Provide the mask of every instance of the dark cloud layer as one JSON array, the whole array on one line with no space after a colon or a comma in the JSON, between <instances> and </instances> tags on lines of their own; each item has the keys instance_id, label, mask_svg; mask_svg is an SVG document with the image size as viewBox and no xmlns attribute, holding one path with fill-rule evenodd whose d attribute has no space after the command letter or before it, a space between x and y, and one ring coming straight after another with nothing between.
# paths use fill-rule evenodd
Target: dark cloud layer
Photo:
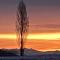
<instances>
[{"instance_id":1,"label":"dark cloud layer","mask_svg":"<svg viewBox=\"0 0 60 60\"><path fill-rule=\"evenodd\" d=\"M40 27L52 28L57 28L58 29L59 28L60 30L60 24L47 24Z\"/></svg>"},{"instance_id":2,"label":"dark cloud layer","mask_svg":"<svg viewBox=\"0 0 60 60\"><path fill-rule=\"evenodd\" d=\"M26 1L28 5L31 5L38 6L36 5L41 6L60 6L60 0L24 0Z\"/></svg>"},{"instance_id":3,"label":"dark cloud layer","mask_svg":"<svg viewBox=\"0 0 60 60\"><path fill-rule=\"evenodd\" d=\"M60 6L60 0L24 0L26 3L27 4L31 6L31 5L38 6L36 5L41 6ZM20 1L22 0L0 0L0 5L15 5Z\"/></svg>"}]
</instances>

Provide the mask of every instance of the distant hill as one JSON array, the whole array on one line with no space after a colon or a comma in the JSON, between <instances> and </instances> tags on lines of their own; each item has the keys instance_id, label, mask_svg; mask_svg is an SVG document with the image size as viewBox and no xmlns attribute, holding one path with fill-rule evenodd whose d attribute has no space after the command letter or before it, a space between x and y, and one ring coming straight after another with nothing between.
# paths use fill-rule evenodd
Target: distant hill
<instances>
[{"instance_id":1,"label":"distant hill","mask_svg":"<svg viewBox=\"0 0 60 60\"><path fill-rule=\"evenodd\" d=\"M5 49L7 50L3 49L0 49L0 56L18 56L14 53L12 53L12 51Z\"/></svg>"},{"instance_id":2,"label":"distant hill","mask_svg":"<svg viewBox=\"0 0 60 60\"><path fill-rule=\"evenodd\" d=\"M19 53L19 49L0 49L0 56L18 56L20 52ZM24 55L35 55L40 54L40 52L32 49L29 49L25 48L24 51Z\"/></svg>"},{"instance_id":3,"label":"distant hill","mask_svg":"<svg viewBox=\"0 0 60 60\"><path fill-rule=\"evenodd\" d=\"M27 48L23 49L26 51L24 52L26 56L27 55L38 55L42 54L42 52L32 49L25 49Z\"/></svg>"},{"instance_id":4,"label":"distant hill","mask_svg":"<svg viewBox=\"0 0 60 60\"><path fill-rule=\"evenodd\" d=\"M32 49L29 49L25 48L24 51L24 55L27 56L47 56L47 55L52 56L55 55L53 56L58 55L60 56L60 51L51 51L43 52ZM0 56L18 56L19 54L19 49L0 49Z\"/></svg>"}]
</instances>

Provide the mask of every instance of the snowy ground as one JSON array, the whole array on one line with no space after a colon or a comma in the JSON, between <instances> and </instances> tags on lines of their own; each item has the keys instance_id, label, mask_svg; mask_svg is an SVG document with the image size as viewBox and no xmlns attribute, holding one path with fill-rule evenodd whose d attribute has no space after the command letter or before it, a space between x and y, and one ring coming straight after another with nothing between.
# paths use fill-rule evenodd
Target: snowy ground
<instances>
[{"instance_id":1,"label":"snowy ground","mask_svg":"<svg viewBox=\"0 0 60 60\"><path fill-rule=\"evenodd\" d=\"M16 56L4 57L0 57L0 60L60 60L60 55L54 55L56 56L52 55L42 55L40 56L28 56L20 57L22 56L18 57L20 56Z\"/></svg>"}]
</instances>

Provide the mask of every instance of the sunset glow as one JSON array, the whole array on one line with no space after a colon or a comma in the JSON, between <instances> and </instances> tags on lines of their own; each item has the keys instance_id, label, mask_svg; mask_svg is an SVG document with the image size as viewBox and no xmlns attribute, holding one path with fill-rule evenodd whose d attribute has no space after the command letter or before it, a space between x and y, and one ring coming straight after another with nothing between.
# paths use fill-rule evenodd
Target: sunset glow
<instances>
[{"instance_id":1,"label":"sunset glow","mask_svg":"<svg viewBox=\"0 0 60 60\"><path fill-rule=\"evenodd\" d=\"M40 33L42 34L29 34L27 37L27 39L36 39L41 40L39 39L46 40L60 40L60 33L42 33L44 34Z\"/></svg>"},{"instance_id":2,"label":"sunset glow","mask_svg":"<svg viewBox=\"0 0 60 60\"><path fill-rule=\"evenodd\" d=\"M60 52L60 42L59 37L60 39L60 33L35 33L31 34L32 33L28 34L27 39L25 43L25 48L30 48L40 51L45 51L43 52L48 51L52 51L59 50ZM8 49L13 48L11 49L15 48L19 48L17 39L17 35L15 34L0 34L0 48L6 48Z\"/></svg>"},{"instance_id":3,"label":"sunset glow","mask_svg":"<svg viewBox=\"0 0 60 60\"><path fill-rule=\"evenodd\" d=\"M42 33L38 34L28 34L27 39L28 41L29 39L36 40L34 39L39 40L60 40L60 33ZM9 39L11 40L14 39L12 40L16 39L17 39L17 38L16 34L0 34L0 39Z\"/></svg>"},{"instance_id":4,"label":"sunset glow","mask_svg":"<svg viewBox=\"0 0 60 60\"><path fill-rule=\"evenodd\" d=\"M0 34L0 39L11 39L9 40L13 39L16 39L17 38L15 34Z\"/></svg>"}]
</instances>

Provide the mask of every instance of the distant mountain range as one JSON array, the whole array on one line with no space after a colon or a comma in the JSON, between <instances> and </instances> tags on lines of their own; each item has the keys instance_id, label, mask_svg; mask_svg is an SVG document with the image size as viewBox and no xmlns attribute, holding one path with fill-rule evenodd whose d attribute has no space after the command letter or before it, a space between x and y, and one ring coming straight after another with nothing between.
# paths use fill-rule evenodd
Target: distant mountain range
<instances>
[{"instance_id":1,"label":"distant mountain range","mask_svg":"<svg viewBox=\"0 0 60 60\"><path fill-rule=\"evenodd\" d=\"M25 48L24 51L24 55L27 56L36 56L49 55L58 55L59 54L60 56L60 51L49 51L45 52L37 51L33 49L29 49ZM0 56L18 56L19 54L19 49L0 49Z\"/></svg>"},{"instance_id":2,"label":"distant mountain range","mask_svg":"<svg viewBox=\"0 0 60 60\"><path fill-rule=\"evenodd\" d=\"M20 52L19 53L19 49L0 49L0 56L18 56ZM29 49L25 48L24 51L24 55L33 55L40 54L40 52L32 49Z\"/></svg>"}]
</instances>

